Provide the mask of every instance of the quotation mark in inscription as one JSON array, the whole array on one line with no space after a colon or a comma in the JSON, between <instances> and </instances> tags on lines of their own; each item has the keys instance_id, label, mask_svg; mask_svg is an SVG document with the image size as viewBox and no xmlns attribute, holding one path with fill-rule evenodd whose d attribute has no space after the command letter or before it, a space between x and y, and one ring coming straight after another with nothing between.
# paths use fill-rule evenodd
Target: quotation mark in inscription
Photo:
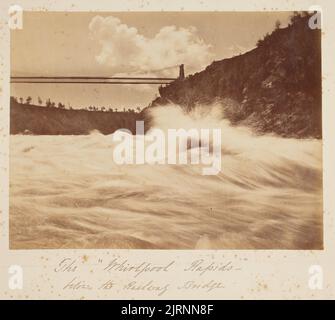
<instances>
[{"instance_id":1,"label":"quotation mark in inscription","mask_svg":"<svg viewBox=\"0 0 335 320\"><path fill-rule=\"evenodd\" d=\"M309 269L309 278L308 285L311 290L322 290L323 288L323 270L321 266L319 265L311 265Z\"/></svg>"},{"instance_id":2,"label":"quotation mark in inscription","mask_svg":"<svg viewBox=\"0 0 335 320\"><path fill-rule=\"evenodd\" d=\"M23 270L21 266L17 265L11 265L8 269L9 278L8 279L8 285L9 289L14 290L22 290L23 288Z\"/></svg>"},{"instance_id":3,"label":"quotation mark in inscription","mask_svg":"<svg viewBox=\"0 0 335 320\"><path fill-rule=\"evenodd\" d=\"M12 5L14 6L10 6L8 10L9 19L8 24L9 22L9 28L12 30L18 29L22 29L23 27L23 10L21 6L17 5Z\"/></svg>"}]
</instances>

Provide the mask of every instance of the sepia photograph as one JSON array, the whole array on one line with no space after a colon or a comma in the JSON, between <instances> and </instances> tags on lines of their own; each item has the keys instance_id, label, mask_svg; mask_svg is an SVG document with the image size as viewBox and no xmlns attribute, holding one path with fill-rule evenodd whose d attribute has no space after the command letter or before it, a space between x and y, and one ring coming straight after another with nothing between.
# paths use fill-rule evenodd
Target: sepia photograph
<instances>
[{"instance_id":1,"label":"sepia photograph","mask_svg":"<svg viewBox=\"0 0 335 320\"><path fill-rule=\"evenodd\" d=\"M323 250L323 206L321 33L319 12L297 11L191 11L119 12L22 11L19 16L23 25L10 30L10 134L9 157L9 249L142 249L319 250Z\"/></svg>"}]
</instances>

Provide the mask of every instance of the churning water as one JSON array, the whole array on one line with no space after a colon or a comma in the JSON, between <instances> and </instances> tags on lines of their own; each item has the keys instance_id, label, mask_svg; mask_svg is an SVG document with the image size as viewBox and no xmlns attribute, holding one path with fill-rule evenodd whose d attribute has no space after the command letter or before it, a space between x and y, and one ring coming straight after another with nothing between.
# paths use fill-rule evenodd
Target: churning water
<instances>
[{"instance_id":1,"label":"churning water","mask_svg":"<svg viewBox=\"0 0 335 320\"><path fill-rule=\"evenodd\" d=\"M115 146L110 136L95 133L85 136L35 136L19 135L11 136L10 155L10 248L129 248L186 249L322 249L322 146L320 140L287 139L274 136L256 136L245 128L233 127L222 119L217 108L206 114L200 109L186 116L176 107L154 109L153 114L154 126L166 130L170 128L222 128L222 172L214 176L201 175L201 165L116 165L113 160L113 150Z\"/></svg>"}]
</instances>

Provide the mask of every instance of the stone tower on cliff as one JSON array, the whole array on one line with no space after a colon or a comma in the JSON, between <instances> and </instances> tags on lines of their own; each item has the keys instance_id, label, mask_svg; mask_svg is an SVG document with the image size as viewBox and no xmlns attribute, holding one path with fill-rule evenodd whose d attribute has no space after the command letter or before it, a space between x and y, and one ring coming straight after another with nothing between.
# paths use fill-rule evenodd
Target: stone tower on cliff
<instances>
[{"instance_id":1,"label":"stone tower on cliff","mask_svg":"<svg viewBox=\"0 0 335 320\"><path fill-rule=\"evenodd\" d=\"M184 64L181 64L179 67L179 79L181 80L185 79L184 66Z\"/></svg>"}]
</instances>

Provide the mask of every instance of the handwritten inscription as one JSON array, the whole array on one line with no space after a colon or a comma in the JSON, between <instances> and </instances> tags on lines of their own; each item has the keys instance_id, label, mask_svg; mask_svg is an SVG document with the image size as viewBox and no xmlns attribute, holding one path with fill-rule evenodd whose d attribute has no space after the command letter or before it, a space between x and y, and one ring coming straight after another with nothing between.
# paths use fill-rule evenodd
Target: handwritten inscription
<instances>
[{"instance_id":1,"label":"handwritten inscription","mask_svg":"<svg viewBox=\"0 0 335 320\"><path fill-rule=\"evenodd\" d=\"M54 270L56 272L76 272L77 270L76 260L74 259L68 258L64 258L66 259L61 260L58 265Z\"/></svg>"},{"instance_id":2,"label":"handwritten inscription","mask_svg":"<svg viewBox=\"0 0 335 320\"><path fill-rule=\"evenodd\" d=\"M91 290L93 289L91 285L88 284L84 281L80 280L76 277L75 276L72 280L63 287L64 291L65 289L76 290Z\"/></svg>"},{"instance_id":3,"label":"handwritten inscription","mask_svg":"<svg viewBox=\"0 0 335 320\"><path fill-rule=\"evenodd\" d=\"M128 262L128 260L119 261L117 258L108 263L108 264L104 269L105 271L112 272L122 272L133 273L135 278L139 276L144 273L149 272L159 273L160 272L168 272L175 263L175 261L172 261L165 265L155 265L149 262L142 262L138 264L135 265Z\"/></svg>"},{"instance_id":4,"label":"handwritten inscription","mask_svg":"<svg viewBox=\"0 0 335 320\"><path fill-rule=\"evenodd\" d=\"M168 289L170 285L170 284L159 285L154 283L155 282L151 280L147 282L142 282L142 283L137 281L133 281L124 286L124 290L146 291L153 292L157 293L158 296L162 296Z\"/></svg>"},{"instance_id":5,"label":"handwritten inscription","mask_svg":"<svg viewBox=\"0 0 335 320\"><path fill-rule=\"evenodd\" d=\"M178 287L178 289L195 290L201 289L206 291L209 292L215 289L221 289L225 288L224 284L222 282L218 282L213 280L211 280L206 282L192 281L186 281L182 286Z\"/></svg>"},{"instance_id":6,"label":"handwritten inscription","mask_svg":"<svg viewBox=\"0 0 335 320\"><path fill-rule=\"evenodd\" d=\"M225 283L225 279L222 275L240 271L242 267L236 266L234 262L226 259L211 261L204 259L197 259L192 261L186 265L180 265L174 260L158 264L151 261L131 261L127 259L122 259L118 257L107 260L108 259L97 258L99 260L75 258L65 257L59 261L53 269L55 274L64 274L64 282L61 287L62 290L74 291L74 292L98 290L108 291L135 293L162 296L170 290L211 292L215 290L222 290L226 288ZM63 276L56 279L63 279ZM127 277L121 276L123 273Z\"/></svg>"},{"instance_id":7,"label":"handwritten inscription","mask_svg":"<svg viewBox=\"0 0 335 320\"><path fill-rule=\"evenodd\" d=\"M222 272L237 271L241 269L234 266L232 261L224 262L213 262L209 263L207 262L203 259L199 259L192 262L190 266L184 268L184 271L189 271L198 273L201 275L203 275L208 272Z\"/></svg>"}]
</instances>

